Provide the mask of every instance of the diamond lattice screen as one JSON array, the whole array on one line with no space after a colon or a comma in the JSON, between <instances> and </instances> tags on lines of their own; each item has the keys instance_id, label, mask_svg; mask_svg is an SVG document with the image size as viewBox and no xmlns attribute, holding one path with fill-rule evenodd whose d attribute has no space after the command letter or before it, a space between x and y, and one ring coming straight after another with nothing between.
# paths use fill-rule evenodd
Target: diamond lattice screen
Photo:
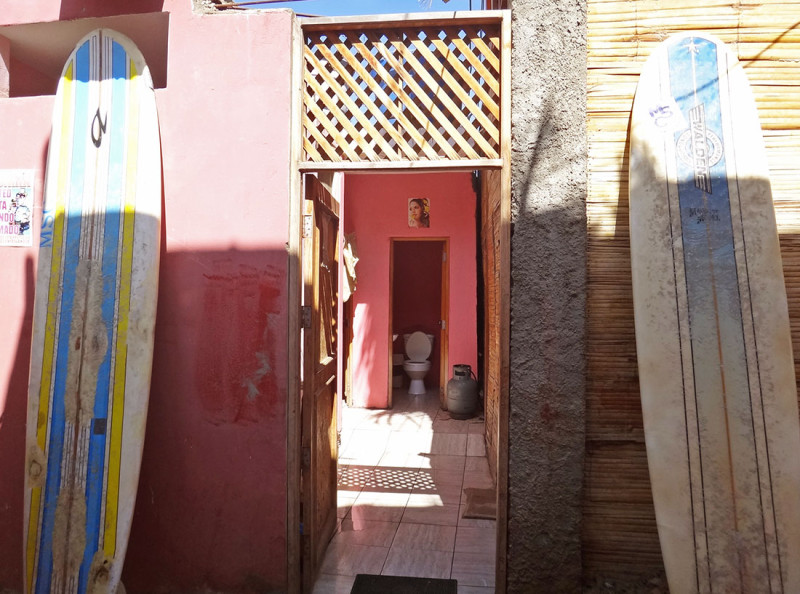
<instances>
[{"instance_id":1,"label":"diamond lattice screen","mask_svg":"<svg viewBox=\"0 0 800 594\"><path fill-rule=\"evenodd\" d=\"M318 163L328 162L355 163L498 159L500 155L500 27L498 23L489 25L405 26L398 28L335 30L305 30L304 71L304 161Z\"/></svg>"}]
</instances>

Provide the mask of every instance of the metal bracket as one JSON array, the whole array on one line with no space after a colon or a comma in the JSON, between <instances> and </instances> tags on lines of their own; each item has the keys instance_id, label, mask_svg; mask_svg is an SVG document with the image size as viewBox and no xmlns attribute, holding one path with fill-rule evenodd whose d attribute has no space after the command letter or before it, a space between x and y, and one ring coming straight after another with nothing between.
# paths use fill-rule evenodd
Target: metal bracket
<instances>
[{"instance_id":1,"label":"metal bracket","mask_svg":"<svg viewBox=\"0 0 800 594\"><path fill-rule=\"evenodd\" d=\"M301 307L302 321L302 329L310 329L312 325L312 311L311 306L306 305Z\"/></svg>"}]
</instances>

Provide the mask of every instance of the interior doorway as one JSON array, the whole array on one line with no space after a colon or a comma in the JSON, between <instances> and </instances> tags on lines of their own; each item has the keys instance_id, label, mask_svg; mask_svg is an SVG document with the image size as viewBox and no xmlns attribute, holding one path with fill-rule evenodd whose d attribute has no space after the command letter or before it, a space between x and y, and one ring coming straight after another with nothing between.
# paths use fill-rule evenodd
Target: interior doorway
<instances>
[{"instance_id":1,"label":"interior doorway","mask_svg":"<svg viewBox=\"0 0 800 594\"><path fill-rule=\"evenodd\" d=\"M393 389L409 386L409 379L402 369L402 362L406 357L406 337L415 332L422 332L432 338L431 353L429 357L430 368L423 380L427 388L436 390L442 403L447 379L448 359L447 355L449 302L447 289L449 272L447 264L448 243L446 239L404 239L391 240L390 261L390 347L391 385L389 389L390 396Z\"/></svg>"}]
</instances>

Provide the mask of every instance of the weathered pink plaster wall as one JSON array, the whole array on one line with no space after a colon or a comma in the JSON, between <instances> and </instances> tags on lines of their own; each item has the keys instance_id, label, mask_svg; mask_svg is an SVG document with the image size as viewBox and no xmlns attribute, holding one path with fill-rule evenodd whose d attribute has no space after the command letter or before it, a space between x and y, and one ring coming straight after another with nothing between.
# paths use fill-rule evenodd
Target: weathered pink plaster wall
<instances>
[{"instance_id":1,"label":"weathered pink plaster wall","mask_svg":"<svg viewBox=\"0 0 800 594\"><path fill-rule=\"evenodd\" d=\"M123 580L131 591L286 590L286 537L287 265L289 186L291 12L194 15L189 0L145 0L146 9L170 11L168 56L144 56L149 60L168 60L168 85L157 92L162 144L164 199L161 271L152 387L140 486ZM24 437L35 248L0 248L0 269L2 273L0 341L0 588L22 589L22 528ZM53 96L0 99L0 169L35 168L37 177L36 228L40 222L42 183ZM130 2L106 0L0 0L0 25L140 12Z\"/></svg>"},{"instance_id":2,"label":"weathered pink plaster wall","mask_svg":"<svg viewBox=\"0 0 800 594\"><path fill-rule=\"evenodd\" d=\"M388 405L389 343L388 337L391 314L389 310L390 238L450 238L450 308L449 363L466 363L477 369L475 198L469 173L420 173L416 174L369 174L347 175L345 185L345 232L356 232L359 257L357 268L358 284L354 294L353 345L353 396L356 407L384 408ZM414 197L429 198L431 202L431 224L429 228L419 229L407 227L408 199Z\"/></svg>"}]
</instances>

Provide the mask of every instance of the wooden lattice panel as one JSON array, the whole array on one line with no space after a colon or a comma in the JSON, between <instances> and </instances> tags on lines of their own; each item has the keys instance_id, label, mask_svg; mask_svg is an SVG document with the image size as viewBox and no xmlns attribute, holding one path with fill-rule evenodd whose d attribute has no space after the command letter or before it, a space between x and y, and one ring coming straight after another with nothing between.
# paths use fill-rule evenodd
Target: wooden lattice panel
<instances>
[{"instance_id":1,"label":"wooden lattice panel","mask_svg":"<svg viewBox=\"0 0 800 594\"><path fill-rule=\"evenodd\" d=\"M500 23L462 24L412 23L400 27L360 28L328 30L304 27L305 42L304 57L303 161L313 163L333 163L438 162L493 160L500 158Z\"/></svg>"}]
</instances>

